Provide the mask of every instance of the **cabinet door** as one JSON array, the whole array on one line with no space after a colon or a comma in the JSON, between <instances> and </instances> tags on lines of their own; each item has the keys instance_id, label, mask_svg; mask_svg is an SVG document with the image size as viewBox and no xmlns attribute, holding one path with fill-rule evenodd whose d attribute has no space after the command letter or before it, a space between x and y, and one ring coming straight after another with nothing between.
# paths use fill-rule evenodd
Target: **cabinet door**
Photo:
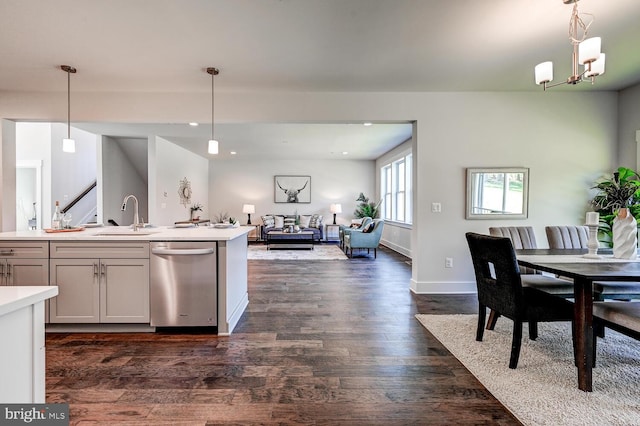
<instances>
[{"instance_id":1,"label":"cabinet door","mask_svg":"<svg viewBox=\"0 0 640 426\"><path fill-rule=\"evenodd\" d=\"M45 286L49 285L49 263L48 259L7 259L5 267L5 272L8 285L19 286Z\"/></svg>"},{"instance_id":2,"label":"cabinet door","mask_svg":"<svg viewBox=\"0 0 640 426\"><path fill-rule=\"evenodd\" d=\"M100 270L100 322L107 323L149 323L149 259L101 259Z\"/></svg>"},{"instance_id":3,"label":"cabinet door","mask_svg":"<svg viewBox=\"0 0 640 426\"><path fill-rule=\"evenodd\" d=\"M50 284L59 286L59 294L50 300L50 323L99 323L99 259L51 259L51 265Z\"/></svg>"}]
</instances>

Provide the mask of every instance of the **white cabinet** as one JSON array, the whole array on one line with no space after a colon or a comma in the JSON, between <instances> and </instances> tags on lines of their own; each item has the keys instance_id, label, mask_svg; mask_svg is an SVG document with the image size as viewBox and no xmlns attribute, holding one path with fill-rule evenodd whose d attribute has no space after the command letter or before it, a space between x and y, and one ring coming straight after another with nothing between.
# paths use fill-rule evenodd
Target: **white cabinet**
<instances>
[{"instance_id":1,"label":"white cabinet","mask_svg":"<svg viewBox=\"0 0 640 426\"><path fill-rule=\"evenodd\" d=\"M51 271L50 278L51 284L59 286L59 295L50 302L50 322L55 323L149 323L149 242L51 242Z\"/></svg>"},{"instance_id":2,"label":"white cabinet","mask_svg":"<svg viewBox=\"0 0 640 426\"><path fill-rule=\"evenodd\" d=\"M49 285L49 241L2 241L0 244L0 286L45 286ZM45 321L47 322L49 310L49 300L43 301L45 309Z\"/></svg>"},{"instance_id":3,"label":"white cabinet","mask_svg":"<svg viewBox=\"0 0 640 426\"><path fill-rule=\"evenodd\" d=\"M45 286L49 284L49 243L40 241L26 242L4 241L0 243L0 285L13 286Z\"/></svg>"}]
</instances>

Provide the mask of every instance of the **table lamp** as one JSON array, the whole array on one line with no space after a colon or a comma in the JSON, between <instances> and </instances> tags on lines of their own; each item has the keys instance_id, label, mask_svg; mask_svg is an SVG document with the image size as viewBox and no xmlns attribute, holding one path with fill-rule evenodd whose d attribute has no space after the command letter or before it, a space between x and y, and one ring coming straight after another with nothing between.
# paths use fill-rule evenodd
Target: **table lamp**
<instances>
[{"instance_id":1,"label":"table lamp","mask_svg":"<svg viewBox=\"0 0 640 426\"><path fill-rule=\"evenodd\" d=\"M336 222L336 214L342 212L341 204L331 204L330 207L330 211L333 215L333 223L335 226Z\"/></svg>"},{"instance_id":2,"label":"table lamp","mask_svg":"<svg viewBox=\"0 0 640 426\"><path fill-rule=\"evenodd\" d=\"M244 204L243 207L242 212L248 214L248 216L247 225L251 225L251 214L254 213L255 213L255 205L249 204Z\"/></svg>"}]
</instances>

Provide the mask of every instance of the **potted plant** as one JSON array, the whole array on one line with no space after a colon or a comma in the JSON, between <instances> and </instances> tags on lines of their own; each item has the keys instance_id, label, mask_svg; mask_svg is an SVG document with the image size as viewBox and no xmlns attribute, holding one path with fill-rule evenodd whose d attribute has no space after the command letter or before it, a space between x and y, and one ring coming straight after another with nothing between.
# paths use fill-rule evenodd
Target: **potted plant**
<instances>
[{"instance_id":1,"label":"potted plant","mask_svg":"<svg viewBox=\"0 0 640 426\"><path fill-rule=\"evenodd\" d=\"M370 217L373 219L378 218L380 213L379 211L379 207L382 202L382 199L376 203L369 201L369 198L362 193L361 192L356 201L360 202L354 212L354 216L360 219L366 217Z\"/></svg>"},{"instance_id":2,"label":"potted plant","mask_svg":"<svg viewBox=\"0 0 640 426\"><path fill-rule=\"evenodd\" d=\"M620 166L610 179L603 179L592 188L599 190L591 202L595 210L600 213L601 226L600 230L606 237L605 241L614 246L614 256L626 258L635 257L637 249L637 222L635 218L640 212L640 177L636 171Z\"/></svg>"},{"instance_id":3,"label":"potted plant","mask_svg":"<svg viewBox=\"0 0 640 426\"><path fill-rule=\"evenodd\" d=\"M204 210L201 204L199 203L194 203L190 208L190 220L194 221L199 220L199 217L196 212Z\"/></svg>"}]
</instances>

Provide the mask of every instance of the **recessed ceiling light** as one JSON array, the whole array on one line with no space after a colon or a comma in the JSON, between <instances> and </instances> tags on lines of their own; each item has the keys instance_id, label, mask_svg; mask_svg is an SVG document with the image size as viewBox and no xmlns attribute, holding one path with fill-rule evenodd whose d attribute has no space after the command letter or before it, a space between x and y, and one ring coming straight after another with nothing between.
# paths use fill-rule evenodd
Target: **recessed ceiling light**
<instances>
[{"instance_id":1,"label":"recessed ceiling light","mask_svg":"<svg viewBox=\"0 0 640 426\"><path fill-rule=\"evenodd\" d=\"M195 122L190 122L189 125L195 127L199 125L199 123Z\"/></svg>"},{"instance_id":2,"label":"recessed ceiling light","mask_svg":"<svg viewBox=\"0 0 640 426\"><path fill-rule=\"evenodd\" d=\"M369 122L366 122L362 124L365 126L372 126L373 123Z\"/></svg>"},{"instance_id":3,"label":"recessed ceiling light","mask_svg":"<svg viewBox=\"0 0 640 426\"><path fill-rule=\"evenodd\" d=\"M235 155L238 153L235 151L231 151L230 153L231 155Z\"/></svg>"},{"instance_id":4,"label":"recessed ceiling light","mask_svg":"<svg viewBox=\"0 0 640 426\"><path fill-rule=\"evenodd\" d=\"M348 151L344 151L343 150L342 155L348 155Z\"/></svg>"}]
</instances>

